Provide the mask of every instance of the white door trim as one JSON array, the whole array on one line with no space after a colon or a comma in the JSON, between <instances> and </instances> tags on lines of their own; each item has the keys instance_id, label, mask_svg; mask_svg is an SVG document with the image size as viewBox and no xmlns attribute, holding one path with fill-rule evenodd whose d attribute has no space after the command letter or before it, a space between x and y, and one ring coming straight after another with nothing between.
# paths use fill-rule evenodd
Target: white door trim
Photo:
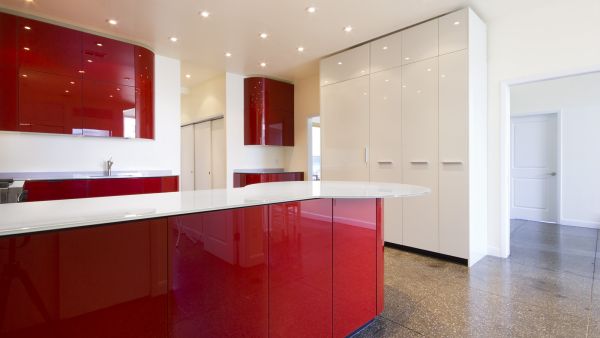
<instances>
[{"instance_id":1,"label":"white door trim","mask_svg":"<svg viewBox=\"0 0 600 338\"><path fill-rule=\"evenodd\" d=\"M515 85L547 80L555 79L563 77L581 75L600 71L600 65L567 71L563 71L547 74L537 75L509 80L501 81L500 84L501 95L500 100L500 199L500 248L488 247L489 254L507 257L510 255L510 164L511 166L510 156L510 87Z\"/></svg>"}]
</instances>

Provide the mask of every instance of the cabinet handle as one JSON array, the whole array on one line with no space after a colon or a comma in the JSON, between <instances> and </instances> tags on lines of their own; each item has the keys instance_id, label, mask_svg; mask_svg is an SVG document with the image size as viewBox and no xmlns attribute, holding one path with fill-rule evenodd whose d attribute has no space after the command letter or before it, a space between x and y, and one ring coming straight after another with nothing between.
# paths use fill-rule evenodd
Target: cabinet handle
<instances>
[{"instance_id":1,"label":"cabinet handle","mask_svg":"<svg viewBox=\"0 0 600 338\"><path fill-rule=\"evenodd\" d=\"M429 161L410 161L411 164L429 164Z\"/></svg>"},{"instance_id":2,"label":"cabinet handle","mask_svg":"<svg viewBox=\"0 0 600 338\"><path fill-rule=\"evenodd\" d=\"M365 155L364 159L365 163L368 163L369 153L368 147L365 147L364 150L364 157Z\"/></svg>"},{"instance_id":3,"label":"cabinet handle","mask_svg":"<svg viewBox=\"0 0 600 338\"><path fill-rule=\"evenodd\" d=\"M463 161L442 161L442 164L454 164L458 165L459 164L463 164Z\"/></svg>"},{"instance_id":4,"label":"cabinet handle","mask_svg":"<svg viewBox=\"0 0 600 338\"><path fill-rule=\"evenodd\" d=\"M376 162L379 164L393 164L393 161L389 160L380 160Z\"/></svg>"}]
</instances>

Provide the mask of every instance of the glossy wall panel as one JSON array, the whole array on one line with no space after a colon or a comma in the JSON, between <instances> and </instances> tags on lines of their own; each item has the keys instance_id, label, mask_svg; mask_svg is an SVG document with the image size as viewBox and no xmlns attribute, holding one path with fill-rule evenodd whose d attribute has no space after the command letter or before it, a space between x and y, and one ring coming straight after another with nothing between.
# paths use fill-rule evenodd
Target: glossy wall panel
<instances>
[{"instance_id":1,"label":"glossy wall panel","mask_svg":"<svg viewBox=\"0 0 600 338\"><path fill-rule=\"evenodd\" d=\"M265 78L259 78L256 77L244 79L244 145L253 145L264 144L264 132L263 128L265 121L264 122L265 100Z\"/></svg>"},{"instance_id":2,"label":"glossy wall panel","mask_svg":"<svg viewBox=\"0 0 600 338\"><path fill-rule=\"evenodd\" d=\"M136 133L135 88L123 85L118 85L110 83L85 80L83 84L82 106L83 118L83 135L88 136L120 137L135 138Z\"/></svg>"},{"instance_id":3,"label":"glossy wall panel","mask_svg":"<svg viewBox=\"0 0 600 338\"><path fill-rule=\"evenodd\" d=\"M115 224L110 226L93 227L0 238L0 261L4 268L0 279L2 294L0 298L0 337L166 337L167 275L167 262L161 252L166 252L166 219L154 220Z\"/></svg>"},{"instance_id":4,"label":"glossy wall panel","mask_svg":"<svg viewBox=\"0 0 600 338\"><path fill-rule=\"evenodd\" d=\"M377 269L378 247L381 243L377 239L377 201L373 199L335 199L333 205L333 286L333 337L345 337L375 317L377 312Z\"/></svg>"},{"instance_id":5,"label":"glossy wall panel","mask_svg":"<svg viewBox=\"0 0 600 338\"><path fill-rule=\"evenodd\" d=\"M169 304L168 309L169 337L268 337L268 206L253 207L179 216L169 218Z\"/></svg>"},{"instance_id":6,"label":"glossy wall panel","mask_svg":"<svg viewBox=\"0 0 600 338\"><path fill-rule=\"evenodd\" d=\"M84 79L121 85L125 85L131 87L135 85L134 46L130 44L107 38L86 33L82 33L82 68L84 71Z\"/></svg>"},{"instance_id":7,"label":"glossy wall panel","mask_svg":"<svg viewBox=\"0 0 600 338\"><path fill-rule=\"evenodd\" d=\"M16 17L0 12L0 106L0 130L6 130L13 131L18 130L18 116L17 93L18 84L17 79L18 70L17 61L16 41L17 19Z\"/></svg>"},{"instance_id":8,"label":"glossy wall panel","mask_svg":"<svg viewBox=\"0 0 600 338\"><path fill-rule=\"evenodd\" d=\"M136 126L137 130L136 134L138 138L154 139L154 55L150 50L138 46L134 46L135 70L136 104Z\"/></svg>"},{"instance_id":9,"label":"glossy wall panel","mask_svg":"<svg viewBox=\"0 0 600 338\"><path fill-rule=\"evenodd\" d=\"M269 206L269 328L269 337L329 337L332 333L332 210L332 199L317 199L305 201L275 204Z\"/></svg>"}]
</instances>

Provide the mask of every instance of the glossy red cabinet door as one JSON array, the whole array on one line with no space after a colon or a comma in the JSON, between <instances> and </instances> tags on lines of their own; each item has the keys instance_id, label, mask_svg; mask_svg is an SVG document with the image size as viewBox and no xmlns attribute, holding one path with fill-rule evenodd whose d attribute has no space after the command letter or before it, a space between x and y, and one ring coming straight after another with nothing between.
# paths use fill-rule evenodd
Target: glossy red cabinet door
<instances>
[{"instance_id":1,"label":"glossy red cabinet door","mask_svg":"<svg viewBox=\"0 0 600 338\"><path fill-rule=\"evenodd\" d=\"M0 107L0 130L5 130L14 131L18 130L17 88L18 88L17 76L18 72L17 59L17 43L16 39L17 21L17 17L0 12Z\"/></svg>"},{"instance_id":2,"label":"glossy red cabinet door","mask_svg":"<svg viewBox=\"0 0 600 338\"><path fill-rule=\"evenodd\" d=\"M154 54L146 48L135 46L134 52L135 56L135 76L136 98L136 133L138 138L154 139Z\"/></svg>"},{"instance_id":3,"label":"glossy red cabinet door","mask_svg":"<svg viewBox=\"0 0 600 338\"><path fill-rule=\"evenodd\" d=\"M120 41L86 33L82 33L82 61L84 73L84 79L99 82L103 82L133 87L135 85L134 52L134 46Z\"/></svg>"},{"instance_id":4,"label":"glossy red cabinet door","mask_svg":"<svg viewBox=\"0 0 600 338\"><path fill-rule=\"evenodd\" d=\"M30 70L30 71L21 70L19 78L19 130L31 132L54 133L62 134L81 135L83 122L81 111L81 82L78 78L52 74Z\"/></svg>"},{"instance_id":5,"label":"glossy red cabinet door","mask_svg":"<svg viewBox=\"0 0 600 338\"><path fill-rule=\"evenodd\" d=\"M330 337L332 333L332 246L332 201L328 199L316 199L306 201L275 204L269 206L269 315L270 324L268 337Z\"/></svg>"},{"instance_id":6,"label":"glossy red cabinet door","mask_svg":"<svg viewBox=\"0 0 600 338\"><path fill-rule=\"evenodd\" d=\"M268 249L267 229L268 225L268 206L252 207L169 217L169 308L168 312L169 324L169 337L268 337L268 273L267 269Z\"/></svg>"},{"instance_id":7,"label":"glossy red cabinet door","mask_svg":"<svg viewBox=\"0 0 600 338\"><path fill-rule=\"evenodd\" d=\"M333 298L333 337L345 337L376 317L377 303L377 211L376 199L335 199L333 205L333 283L334 287Z\"/></svg>"},{"instance_id":8,"label":"glossy red cabinet door","mask_svg":"<svg viewBox=\"0 0 600 338\"><path fill-rule=\"evenodd\" d=\"M27 192L27 201L32 202L38 201L57 200L89 197L88 196L89 189L88 184L88 180L30 180L32 181L25 181L24 188Z\"/></svg>"},{"instance_id":9,"label":"glossy red cabinet door","mask_svg":"<svg viewBox=\"0 0 600 338\"><path fill-rule=\"evenodd\" d=\"M87 136L99 136L122 137L135 138L136 125L135 108L135 90L133 87L102 82L86 81L83 84L83 93L82 97L83 113L83 134Z\"/></svg>"},{"instance_id":10,"label":"glossy red cabinet door","mask_svg":"<svg viewBox=\"0 0 600 338\"><path fill-rule=\"evenodd\" d=\"M27 72L33 70L58 75L73 77L81 76L82 64L82 60L81 49L82 33L78 31L30 19L22 18L18 18L18 42L19 62L20 72Z\"/></svg>"},{"instance_id":11,"label":"glossy red cabinet door","mask_svg":"<svg viewBox=\"0 0 600 338\"><path fill-rule=\"evenodd\" d=\"M167 247L166 218L96 227L91 227L0 238L0 262L3 267L0 280L0 289L3 293L0 299L0 337L99 337L166 337L167 275L167 263L164 253Z\"/></svg>"},{"instance_id":12,"label":"glossy red cabinet door","mask_svg":"<svg viewBox=\"0 0 600 338\"><path fill-rule=\"evenodd\" d=\"M252 77L244 79L244 145L261 145L294 146L294 88L292 84L261 77Z\"/></svg>"},{"instance_id":13,"label":"glossy red cabinet door","mask_svg":"<svg viewBox=\"0 0 600 338\"><path fill-rule=\"evenodd\" d=\"M282 173L271 173L267 174L263 173L234 173L234 187L243 187L251 184L271 182L294 181L304 181L304 172L284 172Z\"/></svg>"}]
</instances>

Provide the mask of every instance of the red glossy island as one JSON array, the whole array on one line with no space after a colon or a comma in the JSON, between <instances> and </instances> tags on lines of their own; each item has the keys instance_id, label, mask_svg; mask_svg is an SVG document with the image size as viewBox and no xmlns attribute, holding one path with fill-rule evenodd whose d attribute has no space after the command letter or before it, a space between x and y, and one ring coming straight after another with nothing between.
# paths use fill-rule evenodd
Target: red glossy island
<instances>
[{"instance_id":1,"label":"red glossy island","mask_svg":"<svg viewBox=\"0 0 600 338\"><path fill-rule=\"evenodd\" d=\"M399 184L332 182L280 182L254 185L239 189L197 191L24 203L0 205L0 337L345 337L366 324L383 310L383 269L382 198L415 196L427 193L429 189Z\"/></svg>"}]
</instances>

